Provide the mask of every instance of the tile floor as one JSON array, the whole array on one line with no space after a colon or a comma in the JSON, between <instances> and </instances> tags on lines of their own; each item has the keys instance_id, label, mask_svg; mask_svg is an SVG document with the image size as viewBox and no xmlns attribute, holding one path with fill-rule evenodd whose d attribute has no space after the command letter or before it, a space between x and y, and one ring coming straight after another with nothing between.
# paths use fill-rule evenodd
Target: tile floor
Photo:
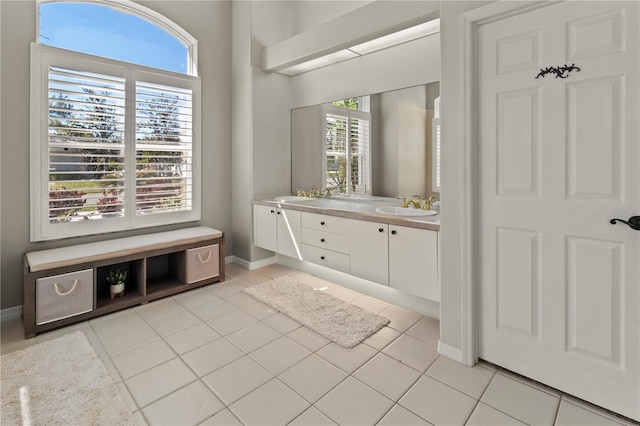
<instances>
[{"instance_id":1,"label":"tile floor","mask_svg":"<svg viewBox=\"0 0 640 426\"><path fill-rule=\"evenodd\" d=\"M278 264L253 271L232 264L227 266L227 281L52 332L25 341L19 319L2 323L2 354L76 330L84 332L112 375L139 424L168 425L457 425L611 425L632 423L574 398L485 363L468 368L438 355L439 326L437 321ZM391 324L353 349L342 348L241 291L245 288L285 274L361 307L389 318Z\"/></svg>"}]
</instances>

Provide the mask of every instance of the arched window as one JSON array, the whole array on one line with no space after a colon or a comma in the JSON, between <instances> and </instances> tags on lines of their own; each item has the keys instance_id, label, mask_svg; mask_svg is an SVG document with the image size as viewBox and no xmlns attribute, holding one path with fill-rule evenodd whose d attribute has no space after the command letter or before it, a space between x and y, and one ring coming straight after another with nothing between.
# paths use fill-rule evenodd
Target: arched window
<instances>
[{"instance_id":1,"label":"arched window","mask_svg":"<svg viewBox=\"0 0 640 426\"><path fill-rule=\"evenodd\" d=\"M124 230L200 219L200 137L199 133L200 101L200 82L196 75L196 41L185 31L158 13L132 2L98 1L80 2L46 1L39 3L39 43L32 44L32 132L31 137L32 159L32 233L33 241Z\"/></svg>"}]
</instances>

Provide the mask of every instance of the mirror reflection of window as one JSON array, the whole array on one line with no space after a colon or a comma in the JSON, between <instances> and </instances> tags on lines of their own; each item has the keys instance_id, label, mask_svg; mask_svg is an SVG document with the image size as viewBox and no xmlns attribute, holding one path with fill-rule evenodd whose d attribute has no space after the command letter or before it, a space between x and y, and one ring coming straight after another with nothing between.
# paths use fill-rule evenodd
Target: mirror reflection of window
<instances>
[{"instance_id":1,"label":"mirror reflection of window","mask_svg":"<svg viewBox=\"0 0 640 426\"><path fill-rule=\"evenodd\" d=\"M432 190L437 193L441 192L441 186L440 182L441 178L441 135L440 112L440 97L437 97L434 102L434 117L432 121L432 171L433 175L432 180Z\"/></svg>"},{"instance_id":2,"label":"mirror reflection of window","mask_svg":"<svg viewBox=\"0 0 640 426\"><path fill-rule=\"evenodd\" d=\"M356 98L351 98L333 102L323 107L323 132L324 136L323 155L323 189L329 189L332 193L361 194L371 194L371 178L370 131L371 115L368 111L368 96Z\"/></svg>"}]
</instances>

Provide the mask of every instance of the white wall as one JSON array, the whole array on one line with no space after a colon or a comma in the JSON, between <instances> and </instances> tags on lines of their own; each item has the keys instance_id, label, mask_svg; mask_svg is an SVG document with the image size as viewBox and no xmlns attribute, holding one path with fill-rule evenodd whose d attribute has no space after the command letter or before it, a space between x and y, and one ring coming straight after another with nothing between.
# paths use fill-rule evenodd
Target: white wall
<instances>
[{"instance_id":1,"label":"white wall","mask_svg":"<svg viewBox=\"0 0 640 426\"><path fill-rule=\"evenodd\" d=\"M2 94L1 164L0 174L1 190L1 239L2 309L22 305L22 253L32 251L189 226L194 223L112 234L77 238L51 242L29 243L29 95L30 89L29 46L36 38L36 2L29 0L17 1L0 1L1 61L0 81ZM168 17L192 34L199 42L199 74L202 79L202 146L203 164L202 179L203 185L202 218L199 224L214 227L227 233L227 251L233 253L233 239L231 233L231 111L231 44L231 3L226 1L205 2L201 1L158 0L154 1L140 1L143 5Z\"/></svg>"}]
</instances>

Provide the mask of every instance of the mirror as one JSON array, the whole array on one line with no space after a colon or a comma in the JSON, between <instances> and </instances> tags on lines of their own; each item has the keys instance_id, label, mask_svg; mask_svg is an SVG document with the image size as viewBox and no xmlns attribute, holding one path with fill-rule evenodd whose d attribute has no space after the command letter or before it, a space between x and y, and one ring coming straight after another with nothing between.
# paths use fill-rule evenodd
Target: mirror
<instances>
[{"instance_id":1,"label":"mirror","mask_svg":"<svg viewBox=\"0 0 640 426\"><path fill-rule=\"evenodd\" d=\"M334 148L346 139L334 131L336 119L329 115L336 111L334 103L297 108L292 110L292 191L331 187L348 173L351 177L348 192L388 197L420 195L427 197L433 195L439 200L438 174L440 169L437 161L438 151L435 142L438 133L436 127L439 120L434 121L435 101L439 96L439 82L380 93L364 95L359 98L360 107L370 114L369 123L363 123L363 119L353 118L355 124L346 124L343 133L352 135L369 134L368 150L347 160L333 158ZM362 149L361 142L355 142L353 147L345 149L344 156ZM344 118L344 123L351 123L350 119Z\"/></svg>"}]
</instances>

